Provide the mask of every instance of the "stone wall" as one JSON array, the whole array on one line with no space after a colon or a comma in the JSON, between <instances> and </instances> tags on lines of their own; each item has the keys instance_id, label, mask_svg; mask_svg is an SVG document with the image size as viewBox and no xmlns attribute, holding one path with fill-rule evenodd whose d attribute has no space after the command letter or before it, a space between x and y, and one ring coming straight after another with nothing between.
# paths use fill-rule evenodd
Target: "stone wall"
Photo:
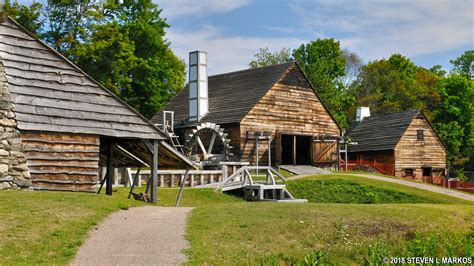
<instances>
[{"instance_id":1,"label":"stone wall","mask_svg":"<svg viewBox=\"0 0 474 266\"><path fill-rule=\"evenodd\" d=\"M0 148L0 189L14 189L27 188L31 186L31 177L26 162L26 157L23 151L22 144L20 136L20 132L17 127L17 122L15 118L14 107L8 87L8 85L2 61L0 56L0 92L1 96L0 107L0 135L1 139Z\"/></svg>"}]
</instances>

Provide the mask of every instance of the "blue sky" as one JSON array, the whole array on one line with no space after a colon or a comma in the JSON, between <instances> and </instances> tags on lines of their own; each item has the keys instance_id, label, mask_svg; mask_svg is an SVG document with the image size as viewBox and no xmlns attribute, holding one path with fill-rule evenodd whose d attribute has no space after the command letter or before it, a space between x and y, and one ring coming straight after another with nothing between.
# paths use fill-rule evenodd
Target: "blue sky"
<instances>
[{"instance_id":1,"label":"blue sky","mask_svg":"<svg viewBox=\"0 0 474 266\"><path fill-rule=\"evenodd\" d=\"M333 37L340 41L342 47L358 53L365 62L389 56L393 53L400 53L407 56L419 65L429 67L438 64L450 70L449 60L458 56L468 49L474 49L474 1L465 0L445 1L437 0L423 1L397 0L383 1L367 0L363 1L323 0L166 0L157 2L163 10L162 16L167 18L170 25L167 36L173 50L176 54L187 61L187 53L194 50L203 50L208 53L209 73L214 74L247 68L254 55L260 47L268 47L273 51L282 47L295 48L302 44L316 39Z\"/></svg>"}]
</instances>

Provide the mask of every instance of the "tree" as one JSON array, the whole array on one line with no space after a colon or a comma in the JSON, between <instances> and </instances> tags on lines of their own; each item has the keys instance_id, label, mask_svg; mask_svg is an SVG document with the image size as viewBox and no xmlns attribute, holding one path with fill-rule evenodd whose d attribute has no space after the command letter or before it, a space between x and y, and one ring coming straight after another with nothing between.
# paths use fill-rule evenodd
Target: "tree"
<instances>
[{"instance_id":1,"label":"tree","mask_svg":"<svg viewBox=\"0 0 474 266\"><path fill-rule=\"evenodd\" d=\"M358 77L350 89L350 94L356 98L355 105L350 108L351 118L354 117L355 107L360 106L370 106L372 114L377 114L397 112L412 109L420 109L426 112L428 117L432 117L430 107L439 102L439 95L436 91L438 76L427 70L417 66L407 58L398 54L394 54L388 59L375 60L362 67Z\"/></svg>"},{"instance_id":2,"label":"tree","mask_svg":"<svg viewBox=\"0 0 474 266\"><path fill-rule=\"evenodd\" d=\"M345 111L353 102L353 97L347 94L343 85L339 79L346 74L345 69L346 61L341 52L339 42L332 39L318 39L307 44L303 44L298 48L293 51L293 56L300 66L330 111L342 127L348 127L347 115Z\"/></svg>"},{"instance_id":3,"label":"tree","mask_svg":"<svg viewBox=\"0 0 474 266\"><path fill-rule=\"evenodd\" d=\"M289 48L282 48L278 51L272 52L270 52L268 47L264 48L260 48L258 52L254 55L254 60L252 60L249 64L250 68L254 68L284 63L292 61L291 53Z\"/></svg>"},{"instance_id":4,"label":"tree","mask_svg":"<svg viewBox=\"0 0 474 266\"><path fill-rule=\"evenodd\" d=\"M463 76L471 80L473 79L474 73L474 50L467 50L469 51L465 51L462 55L455 59L450 61L450 62L453 66L453 73L455 73Z\"/></svg>"},{"instance_id":5,"label":"tree","mask_svg":"<svg viewBox=\"0 0 474 266\"><path fill-rule=\"evenodd\" d=\"M34 34L38 34L43 25L43 22L40 17L42 10L42 5L38 2L33 1L33 2L30 6L22 5L16 0L13 3L9 0L5 0L5 2L3 5L3 9L6 13L8 15L12 17L19 23L24 27Z\"/></svg>"},{"instance_id":6,"label":"tree","mask_svg":"<svg viewBox=\"0 0 474 266\"><path fill-rule=\"evenodd\" d=\"M355 52L350 51L346 49L341 50L341 54L345 59L345 72L344 76L340 77L339 80L345 88L348 88L350 85L357 77L363 64L361 59L359 55Z\"/></svg>"},{"instance_id":7,"label":"tree","mask_svg":"<svg viewBox=\"0 0 474 266\"><path fill-rule=\"evenodd\" d=\"M442 98L441 102L434 111L435 119L434 126L441 137L447 148L448 160L452 171L455 175L463 177L463 169L474 170L472 158L474 153L474 82L461 75L453 74L439 82L438 91Z\"/></svg>"},{"instance_id":8,"label":"tree","mask_svg":"<svg viewBox=\"0 0 474 266\"><path fill-rule=\"evenodd\" d=\"M432 67L428 70L437 76L440 77L445 77L447 73L445 70L443 70L441 65L436 65Z\"/></svg>"},{"instance_id":9,"label":"tree","mask_svg":"<svg viewBox=\"0 0 474 266\"><path fill-rule=\"evenodd\" d=\"M185 80L185 63L175 56L169 47L169 43L165 41L165 29L170 27L161 16L161 10L150 0L135 1L127 0L120 4L112 0L100 7L104 16L103 23L88 26L87 31L93 32L85 42L72 46L69 53L84 70L115 93L140 112L147 117L152 117L170 98L174 94L183 88Z\"/></svg>"},{"instance_id":10,"label":"tree","mask_svg":"<svg viewBox=\"0 0 474 266\"><path fill-rule=\"evenodd\" d=\"M165 38L166 30L169 26L161 15L159 7L150 0L135 1L131 0L48 0L45 10L45 16L47 20L43 36L46 41L72 61L77 64L87 73L147 117L152 117L172 95L183 88L185 80L185 63L174 55Z\"/></svg>"},{"instance_id":11,"label":"tree","mask_svg":"<svg viewBox=\"0 0 474 266\"><path fill-rule=\"evenodd\" d=\"M105 1L91 0L48 0L45 9L45 16L47 20L47 26L43 36L44 40L54 48L73 61L75 61L72 51L78 45L82 42L87 41L92 32L92 28L96 25L100 23L100 19L104 19L101 8Z\"/></svg>"}]
</instances>

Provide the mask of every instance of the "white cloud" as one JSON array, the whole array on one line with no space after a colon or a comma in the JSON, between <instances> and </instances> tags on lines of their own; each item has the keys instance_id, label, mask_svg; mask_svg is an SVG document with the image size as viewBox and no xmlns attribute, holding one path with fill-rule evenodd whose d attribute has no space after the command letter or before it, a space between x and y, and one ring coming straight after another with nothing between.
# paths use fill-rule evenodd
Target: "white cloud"
<instances>
[{"instance_id":1,"label":"white cloud","mask_svg":"<svg viewBox=\"0 0 474 266\"><path fill-rule=\"evenodd\" d=\"M265 38L255 37L233 36L223 36L219 28L208 26L204 26L198 30L190 32L186 31L180 31L173 29L169 30L167 36L172 43L171 47L176 54L187 61L189 52L196 50L206 51L208 54L208 65L210 74L224 73L248 68L248 63L253 59L253 55L258 52L258 48L267 47L271 50L276 50L285 47L296 47L307 41L295 38Z\"/></svg>"},{"instance_id":2,"label":"white cloud","mask_svg":"<svg viewBox=\"0 0 474 266\"><path fill-rule=\"evenodd\" d=\"M290 10L303 19L302 23L305 30L318 36L345 36L341 39L341 45L358 52L363 58L372 59L385 57L397 52L411 57L426 54L436 53L474 44L474 2L469 0L449 1L436 0L432 1L359 1L355 2L343 1L329 1L307 0L305 1L293 1L289 4Z\"/></svg>"},{"instance_id":3,"label":"white cloud","mask_svg":"<svg viewBox=\"0 0 474 266\"><path fill-rule=\"evenodd\" d=\"M163 16L167 18L175 18L184 16L188 15L199 16L206 16L211 14L222 13L228 12L239 8L249 4L251 0L167 0L165 1L156 1L161 8L163 8Z\"/></svg>"}]
</instances>

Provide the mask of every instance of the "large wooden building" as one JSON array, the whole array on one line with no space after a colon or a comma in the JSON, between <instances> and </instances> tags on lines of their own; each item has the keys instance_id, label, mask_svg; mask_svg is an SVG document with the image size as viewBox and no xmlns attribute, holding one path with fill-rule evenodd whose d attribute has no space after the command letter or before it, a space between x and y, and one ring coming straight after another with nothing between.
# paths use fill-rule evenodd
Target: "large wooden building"
<instances>
[{"instance_id":1,"label":"large wooden building","mask_svg":"<svg viewBox=\"0 0 474 266\"><path fill-rule=\"evenodd\" d=\"M12 19L2 15L0 19L0 86L2 90L2 107L0 129L3 141L0 147L0 181L4 187L32 185L34 189L81 191L95 191L99 181L99 166L118 167L154 166L154 158L159 158L158 165L165 167L178 167L192 164L189 160L162 140L167 137L150 122L118 98L57 52L39 40Z\"/></svg>"},{"instance_id":2,"label":"large wooden building","mask_svg":"<svg viewBox=\"0 0 474 266\"><path fill-rule=\"evenodd\" d=\"M190 54L190 84L175 96L162 110L174 112L174 130L181 138L181 143L185 142L191 129L202 123L215 123L224 129L231 141L233 160L256 163L256 147L255 133L271 138L271 160L273 165L294 164L325 166L336 166L338 158L337 151L340 128L298 65L294 62L216 75L207 77L205 67L207 63L205 53L197 51ZM269 152L267 147L268 140L259 141L258 157L261 164L267 164ZM159 112L152 120L155 124L163 124L163 112ZM197 66L199 73L193 74L193 66ZM198 79L197 85L193 84Z\"/></svg>"},{"instance_id":3,"label":"large wooden building","mask_svg":"<svg viewBox=\"0 0 474 266\"><path fill-rule=\"evenodd\" d=\"M419 179L428 177L437 178L445 174L446 168L446 150L441 140L432 126L421 110L410 110L410 111L365 117L361 121L356 123L348 132L349 140L358 145L349 145L349 159L358 162L367 162L382 163L388 166L392 175Z\"/></svg>"}]
</instances>

